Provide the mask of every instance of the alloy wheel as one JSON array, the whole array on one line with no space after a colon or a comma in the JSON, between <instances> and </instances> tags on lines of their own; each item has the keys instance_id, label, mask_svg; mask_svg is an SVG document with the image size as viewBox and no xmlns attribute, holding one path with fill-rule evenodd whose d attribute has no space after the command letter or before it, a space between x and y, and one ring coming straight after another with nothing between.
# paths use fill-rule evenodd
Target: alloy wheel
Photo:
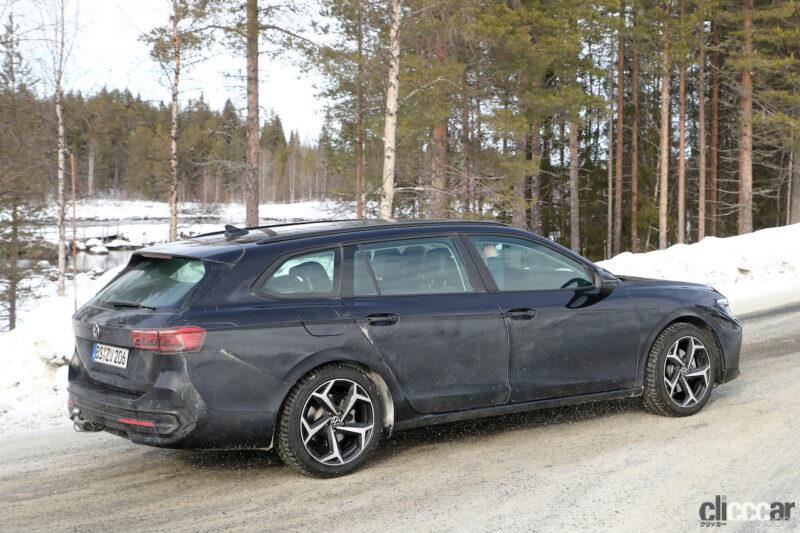
<instances>
[{"instance_id":1,"label":"alloy wheel","mask_svg":"<svg viewBox=\"0 0 800 533\"><path fill-rule=\"evenodd\" d=\"M702 401L709 389L711 367L709 354L703 343L694 336L685 336L674 342L667 353L664 368L664 380L667 393L672 401L682 408L690 407Z\"/></svg>"},{"instance_id":2,"label":"alloy wheel","mask_svg":"<svg viewBox=\"0 0 800 533\"><path fill-rule=\"evenodd\" d=\"M323 464L332 466L345 464L353 460L363 452L370 440L374 427L374 408L372 400L364 388L352 380L339 378L326 381L315 389L307 399L301 412L300 429L302 441L308 453L317 461Z\"/></svg>"}]
</instances>

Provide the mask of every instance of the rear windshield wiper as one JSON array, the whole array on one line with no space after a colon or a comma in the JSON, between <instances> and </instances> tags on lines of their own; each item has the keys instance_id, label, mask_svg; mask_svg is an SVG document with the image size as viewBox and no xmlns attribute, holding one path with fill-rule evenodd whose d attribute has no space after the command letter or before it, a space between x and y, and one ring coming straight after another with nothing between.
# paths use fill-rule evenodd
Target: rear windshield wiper
<instances>
[{"instance_id":1,"label":"rear windshield wiper","mask_svg":"<svg viewBox=\"0 0 800 533\"><path fill-rule=\"evenodd\" d=\"M145 305L133 302L117 301L109 301L105 302L115 307L120 307L135 308L151 310L155 311L157 309L154 307Z\"/></svg>"}]
</instances>

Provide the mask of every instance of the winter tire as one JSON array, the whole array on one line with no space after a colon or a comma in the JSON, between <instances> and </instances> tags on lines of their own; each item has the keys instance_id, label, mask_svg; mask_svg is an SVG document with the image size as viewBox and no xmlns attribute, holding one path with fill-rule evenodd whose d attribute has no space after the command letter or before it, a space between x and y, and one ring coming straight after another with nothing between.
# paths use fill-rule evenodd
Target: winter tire
<instances>
[{"instance_id":1,"label":"winter tire","mask_svg":"<svg viewBox=\"0 0 800 533\"><path fill-rule=\"evenodd\" d=\"M372 380L361 370L353 366L337 364L316 369L304 377L290 392L280 412L278 426L277 447L280 456L286 464L307 475L321 477L334 477L351 473L367 461L379 443L383 428L382 424L384 407L378 389Z\"/></svg>"}]
</instances>

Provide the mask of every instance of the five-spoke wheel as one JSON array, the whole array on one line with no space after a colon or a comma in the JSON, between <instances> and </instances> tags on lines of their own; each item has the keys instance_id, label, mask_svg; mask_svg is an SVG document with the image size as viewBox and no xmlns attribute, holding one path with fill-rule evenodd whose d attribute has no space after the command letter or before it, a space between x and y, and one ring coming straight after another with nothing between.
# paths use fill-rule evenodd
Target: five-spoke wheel
<instances>
[{"instance_id":1,"label":"five-spoke wheel","mask_svg":"<svg viewBox=\"0 0 800 533\"><path fill-rule=\"evenodd\" d=\"M708 400L715 383L715 361L720 360L716 343L711 333L692 324L682 323L675 323L664 329L656 338L649 355L646 368L643 398L645 407L652 412L667 416L684 416L693 414L701 409Z\"/></svg>"},{"instance_id":2,"label":"five-spoke wheel","mask_svg":"<svg viewBox=\"0 0 800 533\"><path fill-rule=\"evenodd\" d=\"M368 393L355 382L347 379L331 379L318 387L307 399L300 415L301 435L305 448L311 456L322 464L331 465L341 465L353 460L363 452L374 428L374 414L373 403Z\"/></svg>"},{"instance_id":3,"label":"five-spoke wheel","mask_svg":"<svg viewBox=\"0 0 800 533\"><path fill-rule=\"evenodd\" d=\"M682 407L689 407L701 401L709 388L709 374L711 367L708 353L702 341L692 336L686 336L675 341L667 352L664 368L664 379L668 394L675 403Z\"/></svg>"},{"instance_id":4,"label":"five-spoke wheel","mask_svg":"<svg viewBox=\"0 0 800 533\"><path fill-rule=\"evenodd\" d=\"M286 463L309 475L327 477L347 474L365 462L377 445L383 430L383 399L375 382L360 368L342 364L333 364L315 370L303 378L290 392L279 414L277 446L280 455Z\"/></svg>"}]
</instances>

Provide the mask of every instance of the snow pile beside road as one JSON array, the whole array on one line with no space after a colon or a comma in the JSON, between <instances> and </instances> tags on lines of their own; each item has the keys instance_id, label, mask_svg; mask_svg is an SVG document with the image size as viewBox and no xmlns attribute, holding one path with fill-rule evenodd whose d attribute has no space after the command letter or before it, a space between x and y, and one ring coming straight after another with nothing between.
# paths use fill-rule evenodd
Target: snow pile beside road
<instances>
[{"instance_id":1,"label":"snow pile beside road","mask_svg":"<svg viewBox=\"0 0 800 533\"><path fill-rule=\"evenodd\" d=\"M74 340L70 318L74 311L74 300L71 294L64 297L51 294L44 296L20 316L21 325L9 332L0 334L0 363L2 367L0 374L0 433L10 431L34 428L57 423L67 424L66 392L68 363L74 350ZM110 271L94 280L86 274L79 274L77 286L78 306L82 305L115 276L122 267ZM50 292L56 284L49 284L46 290Z\"/></svg>"},{"instance_id":2,"label":"snow pile beside road","mask_svg":"<svg viewBox=\"0 0 800 533\"><path fill-rule=\"evenodd\" d=\"M728 298L734 311L741 314L772 308L800 301L800 223L795 225L766 229L743 235L725 238L707 237L695 244L676 244L665 250L636 254L625 252L609 260L597 264L615 274L704 283L711 285Z\"/></svg>"}]
</instances>

